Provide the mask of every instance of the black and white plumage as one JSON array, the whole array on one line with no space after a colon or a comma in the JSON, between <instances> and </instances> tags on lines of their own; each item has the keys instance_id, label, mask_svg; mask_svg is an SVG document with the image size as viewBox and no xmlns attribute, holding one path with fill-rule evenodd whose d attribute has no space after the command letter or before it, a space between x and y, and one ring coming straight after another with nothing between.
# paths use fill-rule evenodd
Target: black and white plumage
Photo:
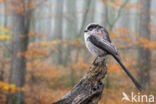
<instances>
[{"instance_id":1,"label":"black and white plumage","mask_svg":"<svg viewBox=\"0 0 156 104\"><path fill-rule=\"evenodd\" d=\"M94 56L99 57L104 57L108 55L109 55L113 56L118 63L119 63L122 68L130 78L138 89L139 89L141 92L142 88L140 85L134 78L130 73L125 67L122 63L121 60L120 56L116 48L112 42L109 36L109 34L106 29L98 24L92 23L93 24L89 24L86 28L84 32L84 36L86 47L88 48L89 52L93 54Z\"/></svg>"}]
</instances>

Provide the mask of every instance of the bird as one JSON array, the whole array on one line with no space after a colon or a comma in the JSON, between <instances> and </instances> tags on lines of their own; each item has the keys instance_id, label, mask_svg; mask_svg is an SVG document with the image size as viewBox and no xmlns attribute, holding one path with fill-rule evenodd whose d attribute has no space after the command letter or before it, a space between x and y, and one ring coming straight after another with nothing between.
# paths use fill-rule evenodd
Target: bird
<instances>
[{"instance_id":1,"label":"bird","mask_svg":"<svg viewBox=\"0 0 156 104\"><path fill-rule=\"evenodd\" d=\"M107 55L111 55L118 63L125 72L129 77L132 81L138 90L141 91L142 89L142 87L132 75L124 65L122 62L121 58L117 49L114 44L110 38L108 31L102 26L96 23L91 23L87 25L84 31L84 39L86 47L92 55L96 57L97 58L103 58L107 56Z\"/></svg>"}]
</instances>

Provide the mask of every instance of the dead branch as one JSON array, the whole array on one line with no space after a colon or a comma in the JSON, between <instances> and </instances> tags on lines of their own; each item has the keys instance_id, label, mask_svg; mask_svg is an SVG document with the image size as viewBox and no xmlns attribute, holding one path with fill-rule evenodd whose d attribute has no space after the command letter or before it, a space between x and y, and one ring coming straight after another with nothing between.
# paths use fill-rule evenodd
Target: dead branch
<instances>
[{"instance_id":1,"label":"dead branch","mask_svg":"<svg viewBox=\"0 0 156 104\"><path fill-rule=\"evenodd\" d=\"M105 76L107 72L107 68L106 65L105 60L102 60L97 58L94 62L90 67L89 70L85 76L80 80L78 84L77 84L64 96L59 100L53 103L54 104L98 104L98 103L101 98L103 89L104 89L104 85L102 81L101 81Z\"/></svg>"}]
</instances>

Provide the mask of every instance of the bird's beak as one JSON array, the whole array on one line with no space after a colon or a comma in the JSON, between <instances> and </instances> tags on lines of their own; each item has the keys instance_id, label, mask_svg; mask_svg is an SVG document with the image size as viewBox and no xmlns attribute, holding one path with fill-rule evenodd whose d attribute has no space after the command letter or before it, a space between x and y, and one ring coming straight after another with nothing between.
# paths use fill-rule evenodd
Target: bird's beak
<instances>
[{"instance_id":1,"label":"bird's beak","mask_svg":"<svg viewBox=\"0 0 156 104\"><path fill-rule=\"evenodd\" d=\"M88 32L88 30L84 30L84 32Z\"/></svg>"}]
</instances>

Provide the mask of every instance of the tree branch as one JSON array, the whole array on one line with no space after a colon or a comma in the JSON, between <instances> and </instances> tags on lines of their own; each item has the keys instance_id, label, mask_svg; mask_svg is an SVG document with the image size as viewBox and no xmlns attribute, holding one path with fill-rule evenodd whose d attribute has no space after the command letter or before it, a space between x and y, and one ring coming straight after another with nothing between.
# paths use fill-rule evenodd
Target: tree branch
<instances>
[{"instance_id":1,"label":"tree branch","mask_svg":"<svg viewBox=\"0 0 156 104\"><path fill-rule=\"evenodd\" d=\"M107 72L107 68L105 63L105 59L101 60L100 58L96 58L94 62L90 67L89 70L85 76L80 80L78 84L77 84L64 96L59 100L53 103L54 104L98 104L98 103L101 98L103 89L104 89L104 85L102 81L101 81L105 76Z\"/></svg>"}]
</instances>

